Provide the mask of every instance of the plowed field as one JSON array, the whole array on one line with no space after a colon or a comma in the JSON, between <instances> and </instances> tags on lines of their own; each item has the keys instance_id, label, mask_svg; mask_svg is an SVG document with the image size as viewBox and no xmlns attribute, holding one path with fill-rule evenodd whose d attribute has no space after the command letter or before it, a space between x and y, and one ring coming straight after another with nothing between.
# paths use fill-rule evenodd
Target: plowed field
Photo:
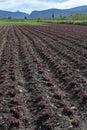
<instances>
[{"instance_id":1,"label":"plowed field","mask_svg":"<svg viewBox=\"0 0 87 130\"><path fill-rule=\"evenodd\" d=\"M55 25L35 26L6 26L0 27L0 130L87 130L87 26L53 24Z\"/></svg>"}]
</instances>

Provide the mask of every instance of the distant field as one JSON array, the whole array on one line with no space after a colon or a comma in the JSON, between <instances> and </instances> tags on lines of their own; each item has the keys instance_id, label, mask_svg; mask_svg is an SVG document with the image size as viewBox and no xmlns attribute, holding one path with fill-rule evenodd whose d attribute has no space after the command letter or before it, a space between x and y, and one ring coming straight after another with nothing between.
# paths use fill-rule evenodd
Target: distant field
<instances>
[{"instance_id":1,"label":"distant field","mask_svg":"<svg viewBox=\"0 0 87 130\"><path fill-rule=\"evenodd\" d=\"M76 24L83 25L87 25L87 20L46 20L45 22L49 23L53 23L64 24Z\"/></svg>"},{"instance_id":2,"label":"distant field","mask_svg":"<svg viewBox=\"0 0 87 130\"><path fill-rule=\"evenodd\" d=\"M37 25L41 25L53 23L62 24L76 24L83 25L87 25L87 20L54 20L56 19L52 20L53 19L49 20L45 20L41 19L42 20L0 20L0 26L4 26L15 25L33 25L33 26Z\"/></svg>"},{"instance_id":3,"label":"distant field","mask_svg":"<svg viewBox=\"0 0 87 130\"><path fill-rule=\"evenodd\" d=\"M4 26L15 25L43 25L44 23L44 21L30 20L0 20L0 26Z\"/></svg>"}]
</instances>

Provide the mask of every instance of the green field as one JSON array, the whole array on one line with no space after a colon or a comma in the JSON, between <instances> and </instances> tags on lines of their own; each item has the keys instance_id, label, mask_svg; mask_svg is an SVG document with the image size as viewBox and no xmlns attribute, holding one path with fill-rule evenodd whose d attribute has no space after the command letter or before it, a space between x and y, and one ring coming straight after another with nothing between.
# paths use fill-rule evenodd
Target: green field
<instances>
[{"instance_id":1,"label":"green field","mask_svg":"<svg viewBox=\"0 0 87 130\"><path fill-rule=\"evenodd\" d=\"M44 21L30 20L0 20L0 26L4 26L15 25L34 25L32 26L37 25L42 25L46 23Z\"/></svg>"},{"instance_id":2,"label":"green field","mask_svg":"<svg viewBox=\"0 0 87 130\"><path fill-rule=\"evenodd\" d=\"M74 24L83 25L87 25L87 20L47 20L44 22L51 23L64 24Z\"/></svg>"},{"instance_id":3,"label":"green field","mask_svg":"<svg viewBox=\"0 0 87 130\"><path fill-rule=\"evenodd\" d=\"M65 20L54 20L56 19L44 20L45 19L41 20L16 20L10 19L12 20L0 20L0 26L4 26L17 25L22 25L20 26L25 25L30 25L37 26L35 25L39 26L47 24L51 24L49 23L53 24L51 23L64 24L76 24L83 25L87 25L87 20L67 20L69 19Z\"/></svg>"}]
</instances>

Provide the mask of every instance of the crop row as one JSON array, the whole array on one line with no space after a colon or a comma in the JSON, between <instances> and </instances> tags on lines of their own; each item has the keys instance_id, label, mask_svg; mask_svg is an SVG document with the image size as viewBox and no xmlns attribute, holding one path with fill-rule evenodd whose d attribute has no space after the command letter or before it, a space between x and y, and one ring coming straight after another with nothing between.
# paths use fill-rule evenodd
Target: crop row
<instances>
[{"instance_id":1,"label":"crop row","mask_svg":"<svg viewBox=\"0 0 87 130\"><path fill-rule=\"evenodd\" d=\"M1 42L0 47L1 45L0 70L0 112L1 114L0 123L1 129L5 128L6 130L15 128L21 130L21 129L40 130L57 130L68 129L81 130L82 126L82 122L86 121L87 115L86 111L87 101L87 87L86 75L87 77L86 71L87 67L86 51L87 47L86 42L86 36L87 28L71 25L50 25L46 26L39 26L41 27L33 26L16 26L4 27L0 28L1 32ZM82 29L83 35L81 32ZM65 30L63 29L65 26Z\"/></svg>"}]
</instances>

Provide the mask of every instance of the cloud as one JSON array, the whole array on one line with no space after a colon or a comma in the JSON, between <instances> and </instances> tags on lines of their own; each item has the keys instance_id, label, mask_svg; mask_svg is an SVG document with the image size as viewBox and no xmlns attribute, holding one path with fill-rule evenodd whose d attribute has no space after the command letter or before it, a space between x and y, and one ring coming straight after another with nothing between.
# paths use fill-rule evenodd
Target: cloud
<instances>
[{"instance_id":1,"label":"cloud","mask_svg":"<svg viewBox=\"0 0 87 130\"><path fill-rule=\"evenodd\" d=\"M51 8L56 8L61 9L70 8L83 5L87 5L86 2L87 4L87 0L0 0L0 9L3 10L16 11L18 10L29 13L34 10L41 10Z\"/></svg>"},{"instance_id":2,"label":"cloud","mask_svg":"<svg viewBox=\"0 0 87 130\"><path fill-rule=\"evenodd\" d=\"M22 5L20 4L22 3L16 0L0 0L0 9L5 10L15 10L18 6Z\"/></svg>"}]
</instances>

